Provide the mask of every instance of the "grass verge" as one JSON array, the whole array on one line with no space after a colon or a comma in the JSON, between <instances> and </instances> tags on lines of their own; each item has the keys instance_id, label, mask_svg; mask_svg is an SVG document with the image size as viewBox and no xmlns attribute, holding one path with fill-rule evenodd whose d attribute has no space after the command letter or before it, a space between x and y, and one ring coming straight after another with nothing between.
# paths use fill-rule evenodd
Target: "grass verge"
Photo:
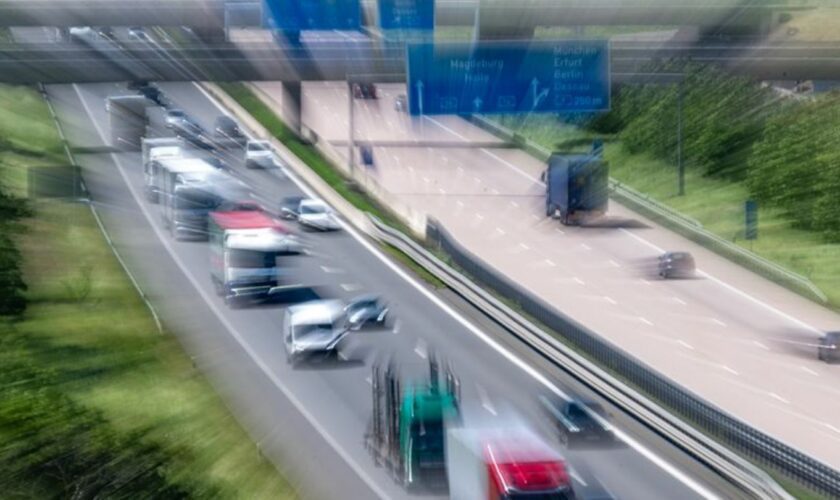
<instances>
[{"instance_id":1,"label":"grass verge","mask_svg":"<svg viewBox=\"0 0 840 500\"><path fill-rule=\"evenodd\" d=\"M84 495L84 469L67 475L65 483L48 476L56 461L47 462L45 457L60 457L70 464L96 464L94 477L106 470L125 481L124 488L110 495L142 497L150 493L136 479L150 473L168 488L152 490L153 494L227 498L296 498L293 489L271 464L258 454L255 446L172 336L159 334L154 321L106 243L87 205L51 200L29 200L34 214L20 223L15 239L23 257L28 306L22 317L0 323L4 359L1 369L37 374L38 379L22 379L13 387L0 387L0 457L7 458L11 450L32 450L32 443L44 443L24 458L33 463L33 477L0 474L0 483L21 495L41 497ZM14 103L12 108L0 106L0 133L14 148L0 148L0 178L7 192L22 197L26 195L26 169L34 165L59 165L68 161L59 154L61 144L44 102L32 88L0 86L0 103ZM34 401L48 408L37 425L27 427L16 419L34 414ZM136 474L138 457L154 461ZM2 377L20 376L7 371Z\"/></svg>"},{"instance_id":2,"label":"grass verge","mask_svg":"<svg viewBox=\"0 0 840 500\"><path fill-rule=\"evenodd\" d=\"M240 83L219 83L220 87L267 130L273 136L283 144L340 195L360 211L373 215L383 222L409 235L409 229L390 211L368 196L340 173L313 145L302 142L277 114L246 86ZM387 251L421 278L435 288L442 288L443 284L419 265L395 249L385 245Z\"/></svg>"}]
</instances>

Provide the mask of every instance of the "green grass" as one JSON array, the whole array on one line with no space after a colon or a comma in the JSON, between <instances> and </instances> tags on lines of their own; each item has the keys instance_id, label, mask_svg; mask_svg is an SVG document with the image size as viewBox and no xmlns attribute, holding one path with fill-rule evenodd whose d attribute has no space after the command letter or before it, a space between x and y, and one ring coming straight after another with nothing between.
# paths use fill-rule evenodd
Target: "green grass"
<instances>
[{"instance_id":1,"label":"green grass","mask_svg":"<svg viewBox=\"0 0 840 500\"><path fill-rule=\"evenodd\" d=\"M695 170L687 167L685 179L686 192L684 196L677 196L677 173L675 165L643 154L629 154L617 140L611 140L605 147L605 158L610 162L611 177L697 220L708 230L808 278L826 294L832 307L840 307L840 245L826 243L815 233L795 228L790 218L770 207L759 207L759 239L752 241L744 241L744 202L750 198L745 183L705 177ZM550 149L564 150L589 147L593 135L574 126L551 123L545 118L535 118L519 129L522 134ZM515 127L520 123L508 120L507 124Z\"/></svg>"},{"instance_id":2,"label":"green grass","mask_svg":"<svg viewBox=\"0 0 840 500\"><path fill-rule=\"evenodd\" d=\"M314 146L302 142L283 122L281 118L244 85L239 83L222 83L218 85L227 93L269 132L310 168L341 196L359 210L373 215L383 222L409 235L409 229L389 210L381 206L346 179ZM445 286L427 271L403 254L385 245L386 250L433 287L440 288Z\"/></svg>"},{"instance_id":3,"label":"green grass","mask_svg":"<svg viewBox=\"0 0 840 500\"><path fill-rule=\"evenodd\" d=\"M227 498L295 498L295 492L273 466L258 454L255 445L230 414L201 373L196 370L173 335L160 335L151 315L107 245L87 205L44 200L31 202L35 215L23 221L24 231L15 237L22 255L29 305L23 317L6 330L0 324L1 335L20 335L33 359L50 370L51 391L57 391L102 416L110 427L121 433L139 432L143 441L161 446L167 461L159 465L169 479L196 492ZM0 107L0 137L7 137L16 148L31 152L62 150L44 102L33 89L0 87ZM8 191L21 196L26 194L25 168L33 164L66 163L65 159L52 154L31 156L6 152L0 154L0 176Z\"/></svg>"}]
</instances>

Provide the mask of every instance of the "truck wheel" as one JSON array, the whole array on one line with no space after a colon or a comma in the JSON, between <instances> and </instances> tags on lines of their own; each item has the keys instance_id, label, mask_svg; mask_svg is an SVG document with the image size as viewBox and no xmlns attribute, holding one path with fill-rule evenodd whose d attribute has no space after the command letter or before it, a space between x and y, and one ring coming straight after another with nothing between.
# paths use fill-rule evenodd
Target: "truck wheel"
<instances>
[{"instance_id":1,"label":"truck wheel","mask_svg":"<svg viewBox=\"0 0 840 500\"><path fill-rule=\"evenodd\" d=\"M550 203L546 205L546 216L549 217L554 217L556 213L557 209L556 205Z\"/></svg>"}]
</instances>

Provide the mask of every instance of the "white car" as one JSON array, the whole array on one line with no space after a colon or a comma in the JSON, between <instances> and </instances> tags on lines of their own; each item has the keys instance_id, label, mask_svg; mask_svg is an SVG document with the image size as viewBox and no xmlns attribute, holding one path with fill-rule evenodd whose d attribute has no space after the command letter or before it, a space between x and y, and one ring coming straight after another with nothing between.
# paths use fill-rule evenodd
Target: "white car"
<instances>
[{"instance_id":1,"label":"white car","mask_svg":"<svg viewBox=\"0 0 840 500\"><path fill-rule=\"evenodd\" d=\"M245 150L245 164L246 168L270 168L275 166L273 152L270 143L267 141L248 141Z\"/></svg>"},{"instance_id":2,"label":"white car","mask_svg":"<svg viewBox=\"0 0 840 500\"><path fill-rule=\"evenodd\" d=\"M74 41L81 41L95 36L95 31L91 27L87 26L78 26L74 27L70 27L68 31L70 38Z\"/></svg>"},{"instance_id":3,"label":"white car","mask_svg":"<svg viewBox=\"0 0 840 500\"><path fill-rule=\"evenodd\" d=\"M282 329L284 347L286 352L287 361L292 364L298 362L303 356L315 354L328 355L337 353L339 344L350 331L342 303L337 300L316 300L288 308L284 317Z\"/></svg>"},{"instance_id":4,"label":"white car","mask_svg":"<svg viewBox=\"0 0 840 500\"><path fill-rule=\"evenodd\" d=\"M340 225L336 216L332 210L326 203L321 200L315 199L304 199L300 201L297 216L298 222L302 225L306 227L323 231L330 231L340 229Z\"/></svg>"}]
</instances>

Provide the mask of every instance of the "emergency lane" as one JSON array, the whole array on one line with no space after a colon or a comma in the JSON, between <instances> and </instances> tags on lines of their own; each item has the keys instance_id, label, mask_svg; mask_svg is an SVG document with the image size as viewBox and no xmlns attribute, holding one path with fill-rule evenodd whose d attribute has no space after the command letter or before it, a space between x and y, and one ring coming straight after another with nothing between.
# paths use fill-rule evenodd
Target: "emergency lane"
<instances>
[{"instance_id":1,"label":"emergency lane","mask_svg":"<svg viewBox=\"0 0 840 500\"><path fill-rule=\"evenodd\" d=\"M526 414L536 414L535 397L544 390L499 355L466 331L460 322L445 314L433 303L423 299L397 275L385 269L380 261L354 239L345 234L314 235L322 251L301 260L311 259L320 268L344 268L347 272L352 291L358 293L356 287L382 293L397 304L396 313L402 325L397 334L366 333L357 350L393 351L399 362L407 365L416 364L424 351L422 343L428 347L445 346L445 357L454 363L457 374L461 377L468 409L488 397L502 401ZM333 438L352 455L358 466L393 497L403 494L382 471L373 468L360 443L369 414L370 394L365 378L369 372L364 365L329 369L289 370L282 358L282 349L277 334L280 312L275 306L229 311L213 296L207 273L206 245L170 242L169 246L202 290L202 294L237 331L252 350L264 359L265 366L289 387L295 396L324 429L334 433ZM621 450L598 456L596 462L607 467L593 467L597 476L609 487L631 498L644 498L668 492L683 497L689 495L683 485L628 450ZM106 124L102 103L106 94L118 92L114 86L84 86L79 93L99 126ZM268 172L247 172L277 197L301 193L297 188L282 179L270 178ZM171 93L178 104L200 119L199 109L205 109L208 104L197 90L186 88L180 98L173 88ZM138 156L129 154L119 168L135 191L143 185ZM335 285L331 278L325 281L337 297L351 297L350 290ZM498 375L487 373L486 366L497 367ZM305 274L314 276L318 271L313 264ZM481 381L486 394L482 395L475 381ZM115 175L112 168L96 175Z\"/></svg>"},{"instance_id":2,"label":"emergency lane","mask_svg":"<svg viewBox=\"0 0 840 500\"><path fill-rule=\"evenodd\" d=\"M821 331L836 329L840 316L755 275L611 201L609 221L601 227L566 227L545 218L545 189L539 178L546 165L518 149L476 146L467 130L478 128L461 119L433 117L411 118L394 106L395 97L404 92L404 85L380 85L380 100L355 100L357 137L372 140L376 168L367 172L372 180L411 206L437 218L462 244L496 268L622 348L708 400L767 433L830 464L840 464L840 434L832 419L840 410L835 383L840 372L816 360L816 342ZM346 110L347 90L342 82L304 84L303 113L319 136L339 145L337 151L346 156L341 118L318 119L329 110ZM655 258L666 250L690 250L703 272L698 280L661 281L656 275ZM382 122L403 122L402 129L435 128L450 135L452 145L418 143L417 147L389 144L402 133L390 137ZM273 99L279 96L270 85L258 83Z\"/></svg>"}]
</instances>

